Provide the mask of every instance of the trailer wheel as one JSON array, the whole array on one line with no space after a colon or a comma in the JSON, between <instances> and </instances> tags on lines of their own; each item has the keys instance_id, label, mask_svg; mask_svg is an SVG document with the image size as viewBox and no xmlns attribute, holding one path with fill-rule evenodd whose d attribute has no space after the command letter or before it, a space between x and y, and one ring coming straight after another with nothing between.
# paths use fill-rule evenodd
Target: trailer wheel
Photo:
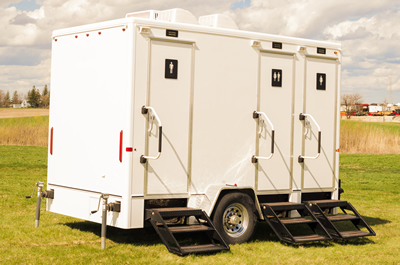
<instances>
[{"instance_id":1,"label":"trailer wheel","mask_svg":"<svg viewBox=\"0 0 400 265\"><path fill-rule=\"evenodd\" d=\"M214 225L227 244L236 244L245 242L249 240L254 232L257 221L256 210L252 199L245 193L228 193L221 199L216 208L213 218Z\"/></svg>"}]
</instances>

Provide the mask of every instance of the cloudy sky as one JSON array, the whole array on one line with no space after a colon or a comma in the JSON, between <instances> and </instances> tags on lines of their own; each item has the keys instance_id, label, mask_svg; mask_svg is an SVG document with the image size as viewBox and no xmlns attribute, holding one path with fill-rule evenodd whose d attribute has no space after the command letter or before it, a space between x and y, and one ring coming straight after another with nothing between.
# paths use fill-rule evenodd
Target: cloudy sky
<instances>
[{"instance_id":1,"label":"cloudy sky","mask_svg":"<svg viewBox=\"0 0 400 265\"><path fill-rule=\"evenodd\" d=\"M362 94L366 103L390 101L389 87L392 88L392 103L400 103L400 0L217 0L146 0L9 0L0 0L0 90L25 93L34 85L42 90L45 84L50 84L51 44L51 34L53 30L74 26L120 18L124 17L126 13L150 9L163 10L177 7L189 10L196 16L220 13L228 15L236 21L240 29L289 36L337 42L342 43L343 54L342 93L358 92Z\"/></svg>"}]
</instances>

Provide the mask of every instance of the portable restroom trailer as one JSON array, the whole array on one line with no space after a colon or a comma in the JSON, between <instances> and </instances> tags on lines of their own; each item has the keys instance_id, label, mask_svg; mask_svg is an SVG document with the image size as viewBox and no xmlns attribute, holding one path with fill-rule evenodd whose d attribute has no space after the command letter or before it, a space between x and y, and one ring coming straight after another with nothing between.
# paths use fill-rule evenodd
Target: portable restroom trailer
<instances>
[{"instance_id":1,"label":"portable restroom trailer","mask_svg":"<svg viewBox=\"0 0 400 265\"><path fill-rule=\"evenodd\" d=\"M127 14L123 19L53 31L49 152L48 161L48 189L54 193L53 198L48 198L46 210L98 223L107 217L106 225L127 229L142 228L148 223L152 224L170 251L180 254L228 249L226 244L239 243L249 240L258 219L267 221L280 239L292 243L369 235L374 233L347 201L339 200L339 150L341 50L340 44L257 33L238 30L235 22L225 15L203 16L198 21L190 12L180 9L162 11L147 11ZM185 232L206 232L211 240L211 244L196 246L181 246L173 234ZM357 231L343 233L337 230L332 221L351 220ZM311 229L309 234L297 236L289 228L292 223L303 223ZM353 210L353 215L334 215L338 208ZM170 226L172 216L182 221L180 225ZM106 216L98 210L101 199ZM359 226L367 227L368 232L359 231Z\"/></svg>"}]
</instances>

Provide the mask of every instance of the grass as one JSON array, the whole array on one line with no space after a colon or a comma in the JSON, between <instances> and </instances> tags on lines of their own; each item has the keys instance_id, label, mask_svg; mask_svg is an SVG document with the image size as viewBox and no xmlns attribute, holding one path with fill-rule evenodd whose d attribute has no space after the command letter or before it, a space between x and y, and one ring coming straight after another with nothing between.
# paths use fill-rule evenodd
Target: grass
<instances>
[{"instance_id":1,"label":"grass","mask_svg":"<svg viewBox=\"0 0 400 265\"><path fill-rule=\"evenodd\" d=\"M376 232L376 237L318 243L311 243L295 246L280 243L266 223L260 222L252 240L248 243L230 246L232 251L206 255L192 255L181 257L169 253L152 228L125 230L107 227L107 249L100 251L100 225L44 211L46 203L42 203L40 227L35 230L34 225L36 198L26 200L25 195L31 195L34 184L38 181L46 181L47 155L47 147L0 146L0 205L2 218L0 224L0 264L7 264L169 264L318 264L400 264L400 258L397 253L400 248L399 236L400 214L399 210L400 176L400 155L341 155L340 162L342 185L345 191L342 198L351 202L365 218Z\"/></svg>"},{"instance_id":2,"label":"grass","mask_svg":"<svg viewBox=\"0 0 400 265\"><path fill-rule=\"evenodd\" d=\"M346 120L341 120L340 141L340 149L341 153L378 154L400 154L400 123L388 123L366 122Z\"/></svg>"},{"instance_id":3,"label":"grass","mask_svg":"<svg viewBox=\"0 0 400 265\"><path fill-rule=\"evenodd\" d=\"M34 117L8 118L4 119L0 119L0 144L5 145L14 145L37 146L48 146L48 132L49 116L36 116Z\"/></svg>"}]
</instances>

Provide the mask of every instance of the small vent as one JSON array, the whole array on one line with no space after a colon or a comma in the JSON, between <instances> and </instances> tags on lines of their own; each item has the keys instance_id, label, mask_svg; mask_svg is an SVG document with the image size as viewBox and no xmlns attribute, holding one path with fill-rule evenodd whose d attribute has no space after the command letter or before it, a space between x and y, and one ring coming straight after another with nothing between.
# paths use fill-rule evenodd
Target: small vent
<instances>
[{"instance_id":1,"label":"small vent","mask_svg":"<svg viewBox=\"0 0 400 265\"><path fill-rule=\"evenodd\" d=\"M238 29L238 27L234 21L228 16L220 14L213 14L215 15L201 16L199 19L199 24L203 26L205 26L219 28Z\"/></svg>"},{"instance_id":2,"label":"small vent","mask_svg":"<svg viewBox=\"0 0 400 265\"><path fill-rule=\"evenodd\" d=\"M126 18L132 17L141 18L156 20L157 20L158 16L158 10L149 10L145 11L131 13L128 13L126 16Z\"/></svg>"}]
</instances>

